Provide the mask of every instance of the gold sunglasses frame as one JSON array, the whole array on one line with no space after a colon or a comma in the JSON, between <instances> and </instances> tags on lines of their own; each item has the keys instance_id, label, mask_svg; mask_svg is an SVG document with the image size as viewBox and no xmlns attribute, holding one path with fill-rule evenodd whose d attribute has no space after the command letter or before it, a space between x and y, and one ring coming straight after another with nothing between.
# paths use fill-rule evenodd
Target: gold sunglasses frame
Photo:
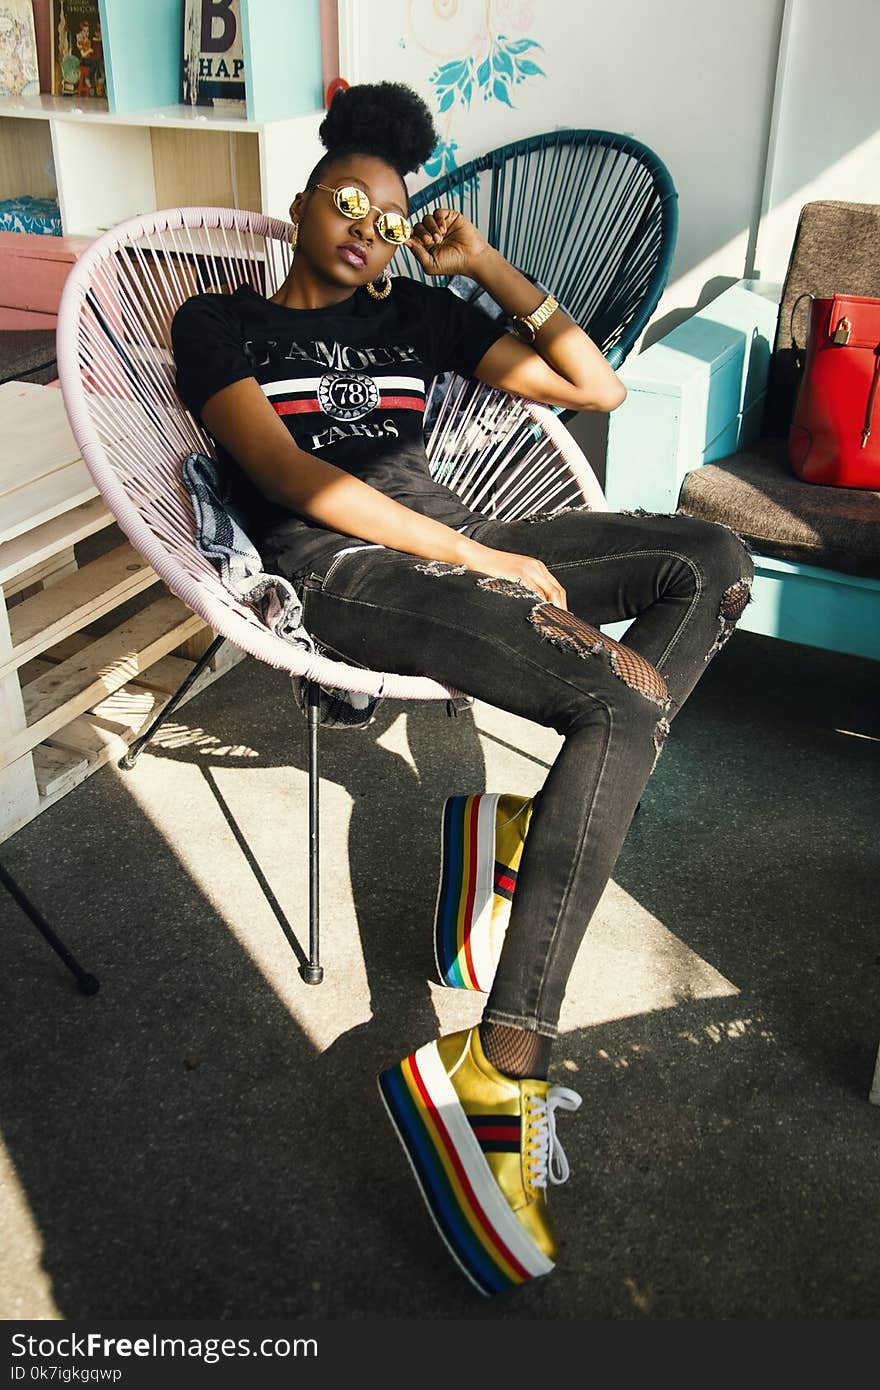
<instances>
[{"instance_id":1,"label":"gold sunglasses frame","mask_svg":"<svg viewBox=\"0 0 880 1390\"><path fill-rule=\"evenodd\" d=\"M340 205L339 196L351 188L368 200L368 210L376 211L380 215L375 225L378 233L386 243L396 246L404 244L412 235L412 221L403 214L395 212L388 212L370 203L364 190L352 184L343 184L334 188L318 183L314 187L329 192L333 195L334 203L341 215L352 221L361 221L367 216L366 212L362 217L354 216L348 212ZM381 220L387 217L400 217L407 231L406 236L400 239L388 236L382 231Z\"/></svg>"}]
</instances>

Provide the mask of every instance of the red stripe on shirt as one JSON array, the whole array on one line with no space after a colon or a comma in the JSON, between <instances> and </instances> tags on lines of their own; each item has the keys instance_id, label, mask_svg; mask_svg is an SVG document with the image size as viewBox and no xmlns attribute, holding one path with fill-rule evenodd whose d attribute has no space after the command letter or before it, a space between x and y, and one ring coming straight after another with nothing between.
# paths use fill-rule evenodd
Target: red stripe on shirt
<instances>
[{"instance_id":1,"label":"red stripe on shirt","mask_svg":"<svg viewBox=\"0 0 880 1390\"><path fill-rule=\"evenodd\" d=\"M394 396L380 396L379 408L388 409L410 409L420 411L424 410L424 397Z\"/></svg>"},{"instance_id":2,"label":"red stripe on shirt","mask_svg":"<svg viewBox=\"0 0 880 1390\"><path fill-rule=\"evenodd\" d=\"M285 401L271 402L273 409L281 416L297 413L315 413L320 412L320 406L317 397Z\"/></svg>"},{"instance_id":3,"label":"red stripe on shirt","mask_svg":"<svg viewBox=\"0 0 880 1390\"><path fill-rule=\"evenodd\" d=\"M279 416L283 416L298 413L323 413L317 398L304 398L295 400L271 402L273 408ZM381 396L376 409L409 409L421 412L424 408L424 398L420 397L392 396ZM329 419L335 418L329 415Z\"/></svg>"}]
</instances>

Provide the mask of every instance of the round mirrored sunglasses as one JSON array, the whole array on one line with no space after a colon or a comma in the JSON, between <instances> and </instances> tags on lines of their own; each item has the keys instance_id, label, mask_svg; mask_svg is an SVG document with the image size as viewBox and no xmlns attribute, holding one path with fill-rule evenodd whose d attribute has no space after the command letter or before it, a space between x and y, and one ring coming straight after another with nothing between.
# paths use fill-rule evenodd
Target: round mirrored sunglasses
<instances>
[{"instance_id":1,"label":"round mirrored sunglasses","mask_svg":"<svg viewBox=\"0 0 880 1390\"><path fill-rule=\"evenodd\" d=\"M367 217L371 209L376 211L379 215L376 221L376 230L385 241L396 245L407 241L412 233L412 224L403 214L393 211L386 212L371 204L367 195L361 188L353 185L344 185L334 188L318 183L314 187L332 193L336 208L347 218L354 221L360 221Z\"/></svg>"}]
</instances>

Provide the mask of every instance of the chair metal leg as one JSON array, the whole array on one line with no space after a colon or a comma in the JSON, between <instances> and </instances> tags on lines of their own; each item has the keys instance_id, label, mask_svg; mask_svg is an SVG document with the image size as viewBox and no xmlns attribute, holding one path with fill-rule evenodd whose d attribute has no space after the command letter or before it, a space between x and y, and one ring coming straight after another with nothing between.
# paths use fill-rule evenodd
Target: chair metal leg
<instances>
[{"instance_id":1,"label":"chair metal leg","mask_svg":"<svg viewBox=\"0 0 880 1390\"><path fill-rule=\"evenodd\" d=\"M0 863L0 880L23 911L74 976L81 993L87 996L96 994L101 984L96 977L83 969L79 963L53 930L39 911L30 901L13 878Z\"/></svg>"},{"instance_id":2,"label":"chair metal leg","mask_svg":"<svg viewBox=\"0 0 880 1390\"><path fill-rule=\"evenodd\" d=\"M133 768L140 753L149 742L160 727L176 709L194 682L226 639L219 635L198 661L146 731L134 741L118 761L118 766L125 771Z\"/></svg>"},{"instance_id":3,"label":"chair metal leg","mask_svg":"<svg viewBox=\"0 0 880 1390\"><path fill-rule=\"evenodd\" d=\"M306 983L317 985L323 981L323 968L319 962L319 745L318 740L320 720L320 686L311 680L307 685L309 794L309 962L300 967L300 975Z\"/></svg>"}]
</instances>

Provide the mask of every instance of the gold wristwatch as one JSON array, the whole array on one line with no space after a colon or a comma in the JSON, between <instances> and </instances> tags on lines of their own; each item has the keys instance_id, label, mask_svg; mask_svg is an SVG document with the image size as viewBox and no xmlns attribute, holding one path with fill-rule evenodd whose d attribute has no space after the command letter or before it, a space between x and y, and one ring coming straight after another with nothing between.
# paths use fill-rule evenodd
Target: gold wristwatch
<instances>
[{"instance_id":1,"label":"gold wristwatch","mask_svg":"<svg viewBox=\"0 0 880 1390\"><path fill-rule=\"evenodd\" d=\"M546 322L559 306L558 302L553 295L549 294L532 313L524 316L516 315L512 316L512 324L514 331L520 338L529 343L533 342L540 327Z\"/></svg>"}]
</instances>

